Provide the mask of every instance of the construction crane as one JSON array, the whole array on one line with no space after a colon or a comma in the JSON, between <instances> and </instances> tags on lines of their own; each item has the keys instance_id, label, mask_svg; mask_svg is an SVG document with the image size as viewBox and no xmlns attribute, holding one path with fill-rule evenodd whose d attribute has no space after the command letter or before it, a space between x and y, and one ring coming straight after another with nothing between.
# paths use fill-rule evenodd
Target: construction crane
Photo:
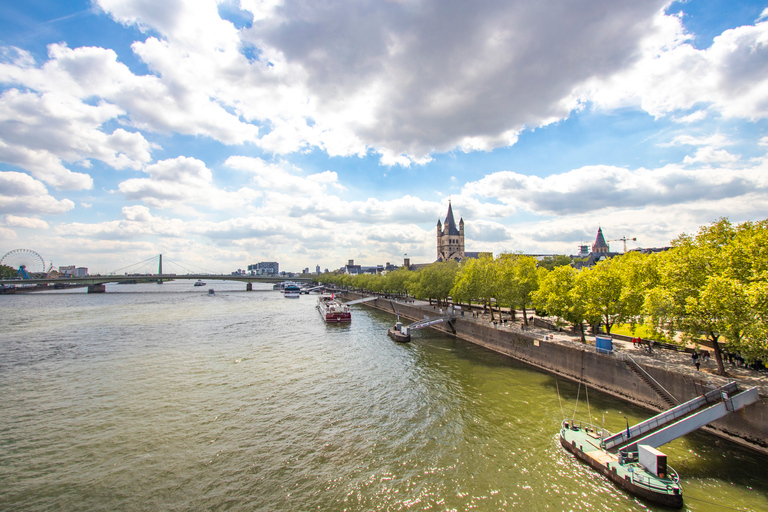
<instances>
[{"instance_id":1,"label":"construction crane","mask_svg":"<svg viewBox=\"0 0 768 512\"><path fill-rule=\"evenodd\" d=\"M624 245L624 253L628 252L627 251L626 243L628 240L631 241L637 241L637 238L632 238L622 237L622 238L611 240L609 241L622 241Z\"/></svg>"}]
</instances>

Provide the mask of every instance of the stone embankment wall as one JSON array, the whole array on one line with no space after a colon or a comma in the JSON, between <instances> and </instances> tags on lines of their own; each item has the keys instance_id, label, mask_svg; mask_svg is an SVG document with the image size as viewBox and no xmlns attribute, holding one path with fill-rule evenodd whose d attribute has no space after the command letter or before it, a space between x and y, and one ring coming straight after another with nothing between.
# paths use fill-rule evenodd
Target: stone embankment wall
<instances>
[{"instance_id":1,"label":"stone embankment wall","mask_svg":"<svg viewBox=\"0 0 768 512\"><path fill-rule=\"evenodd\" d=\"M498 329L491 324L485 324L458 317L452 325L445 323L431 327L437 330L447 333L569 379L584 382L596 389L655 411L667 410L669 406L626 362L615 355L600 354L580 343L548 342L520 332ZM757 402L706 427L708 431L758 451L768 454L768 397L761 395ZM705 382L674 371L643 365L646 371L660 384L682 403L704 393ZM425 308L381 298L363 304L392 314L399 313L402 319L421 320L426 313ZM708 380L715 385L723 385L729 380L707 374ZM347 298L351 300L360 296L350 292ZM435 310L432 316L436 316L440 313Z\"/></svg>"}]
</instances>

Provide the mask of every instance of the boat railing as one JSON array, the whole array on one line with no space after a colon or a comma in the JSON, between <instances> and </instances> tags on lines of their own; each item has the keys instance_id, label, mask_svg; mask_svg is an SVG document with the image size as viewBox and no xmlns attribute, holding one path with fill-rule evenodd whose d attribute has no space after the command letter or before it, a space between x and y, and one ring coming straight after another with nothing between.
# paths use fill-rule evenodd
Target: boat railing
<instances>
[{"instance_id":1,"label":"boat railing","mask_svg":"<svg viewBox=\"0 0 768 512\"><path fill-rule=\"evenodd\" d=\"M611 433L605 429L599 426L579 420L571 419L565 419L562 423L562 428L574 429L583 429L594 434L593 438L594 437L597 439L603 439L611 435Z\"/></svg>"},{"instance_id":2,"label":"boat railing","mask_svg":"<svg viewBox=\"0 0 768 512\"><path fill-rule=\"evenodd\" d=\"M632 483L653 490L671 492L676 494L679 493L679 477L675 470L668 466L668 478L674 482L674 484L656 483L656 480L648 476L642 475L635 471L630 471Z\"/></svg>"}]
</instances>

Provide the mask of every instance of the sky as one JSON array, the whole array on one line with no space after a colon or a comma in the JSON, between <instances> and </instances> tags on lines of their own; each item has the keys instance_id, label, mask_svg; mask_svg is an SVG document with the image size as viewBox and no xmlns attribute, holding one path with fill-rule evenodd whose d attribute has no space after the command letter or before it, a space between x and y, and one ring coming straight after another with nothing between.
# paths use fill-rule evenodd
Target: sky
<instances>
[{"instance_id":1,"label":"sky","mask_svg":"<svg viewBox=\"0 0 768 512\"><path fill-rule=\"evenodd\" d=\"M449 199L457 219L465 219L466 251L576 254L580 244L593 244L599 226L613 250L637 247L663 247L680 235L727 216L733 223L768 218L768 2L729 0L582 0L474 0L32 0L4 3L0 13L0 255L21 248L38 252L48 264L86 266L93 273L122 272L157 254L189 271L230 272L261 261L279 261L281 270L337 269L351 260L366 265L436 260L436 223L445 219Z\"/></svg>"}]
</instances>

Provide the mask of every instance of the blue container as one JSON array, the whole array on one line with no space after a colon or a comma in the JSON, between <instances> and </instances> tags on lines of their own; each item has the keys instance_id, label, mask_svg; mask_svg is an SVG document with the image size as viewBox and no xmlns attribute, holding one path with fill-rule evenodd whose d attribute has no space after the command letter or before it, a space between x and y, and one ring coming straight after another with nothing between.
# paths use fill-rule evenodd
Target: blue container
<instances>
[{"instance_id":1,"label":"blue container","mask_svg":"<svg viewBox=\"0 0 768 512\"><path fill-rule=\"evenodd\" d=\"M608 354L612 353L612 338L606 337L596 336L596 349L598 353L608 353Z\"/></svg>"}]
</instances>

